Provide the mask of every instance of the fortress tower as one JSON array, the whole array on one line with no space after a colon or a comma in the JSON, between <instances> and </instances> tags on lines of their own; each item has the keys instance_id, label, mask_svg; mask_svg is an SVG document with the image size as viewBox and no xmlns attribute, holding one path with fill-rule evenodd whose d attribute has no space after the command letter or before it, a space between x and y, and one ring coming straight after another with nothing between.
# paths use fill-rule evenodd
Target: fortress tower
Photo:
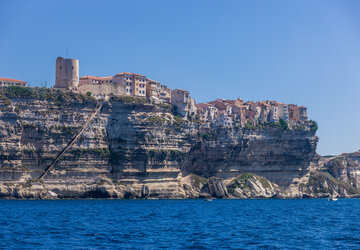
<instances>
[{"instance_id":1,"label":"fortress tower","mask_svg":"<svg viewBox=\"0 0 360 250\"><path fill-rule=\"evenodd\" d=\"M58 57L56 61L56 82L54 87L57 88L65 88L73 90L77 88L79 84L79 60L75 59L65 59L61 57Z\"/></svg>"}]
</instances>

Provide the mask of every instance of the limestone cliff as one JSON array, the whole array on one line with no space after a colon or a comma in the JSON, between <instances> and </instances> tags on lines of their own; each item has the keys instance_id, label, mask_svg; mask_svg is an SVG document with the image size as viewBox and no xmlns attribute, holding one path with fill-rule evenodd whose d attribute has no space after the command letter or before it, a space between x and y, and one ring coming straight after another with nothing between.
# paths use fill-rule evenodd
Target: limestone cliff
<instances>
[{"instance_id":1,"label":"limestone cliff","mask_svg":"<svg viewBox=\"0 0 360 250\"><path fill-rule=\"evenodd\" d=\"M0 197L33 198L111 197L116 198L194 198L212 195L221 198L231 197L246 198L285 196L296 180L308 176L310 164L315 154L317 139L313 131L303 130L283 130L279 128L259 128L255 129L231 128L205 129L199 123L186 121L173 115L171 105L153 105L146 100L126 97L118 98L114 97L104 104L99 112L74 144L62 156L42 179L39 178L44 171L81 130L84 125L96 108L97 101L91 97L53 89L21 88L5 88L1 90L0 103ZM245 178L243 173L253 173Z\"/></svg>"}]
</instances>

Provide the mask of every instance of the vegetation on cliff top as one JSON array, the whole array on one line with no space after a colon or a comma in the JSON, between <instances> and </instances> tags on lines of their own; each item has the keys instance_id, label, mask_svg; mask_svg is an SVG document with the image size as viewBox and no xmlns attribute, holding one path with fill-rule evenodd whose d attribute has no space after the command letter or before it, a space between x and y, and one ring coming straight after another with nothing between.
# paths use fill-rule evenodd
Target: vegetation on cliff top
<instances>
[{"instance_id":1,"label":"vegetation on cliff top","mask_svg":"<svg viewBox=\"0 0 360 250\"><path fill-rule=\"evenodd\" d=\"M56 105L60 106L60 105L72 102L89 103L95 103L98 101L94 97L86 95L78 94L70 91L51 88L28 87L16 86L7 86L9 87L4 87L0 89L0 95L9 98L28 98L44 100L54 100Z\"/></svg>"},{"instance_id":2,"label":"vegetation on cliff top","mask_svg":"<svg viewBox=\"0 0 360 250\"><path fill-rule=\"evenodd\" d=\"M109 99L112 101L122 102L128 104L133 104L137 105L142 104L149 104L149 101L145 98L141 97L123 96L113 96Z\"/></svg>"},{"instance_id":3,"label":"vegetation on cliff top","mask_svg":"<svg viewBox=\"0 0 360 250\"><path fill-rule=\"evenodd\" d=\"M318 129L318 125L316 121L312 120L308 121L310 122L310 130L316 132Z\"/></svg>"},{"instance_id":4,"label":"vegetation on cliff top","mask_svg":"<svg viewBox=\"0 0 360 250\"><path fill-rule=\"evenodd\" d=\"M248 130L262 129L265 130L275 128L284 130L288 130L289 129L288 124L285 120L281 119L277 122L266 122L254 124L254 123L248 120L244 128Z\"/></svg>"}]
</instances>

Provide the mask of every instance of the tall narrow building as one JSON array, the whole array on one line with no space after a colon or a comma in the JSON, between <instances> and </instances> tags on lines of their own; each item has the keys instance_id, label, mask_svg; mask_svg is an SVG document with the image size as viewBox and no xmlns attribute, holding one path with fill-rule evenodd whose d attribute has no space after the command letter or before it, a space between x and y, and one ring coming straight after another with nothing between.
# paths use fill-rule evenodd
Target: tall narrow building
<instances>
[{"instance_id":1,"label":"tall narrow building","mask_svg":"<svg viewBox=\"0 0 360 250\"><path fill-rule=\"evenodd\" d=\"M58 57L56 61L56 77L55 88L64 88L72 90L74 90L78 87L79 83L79 60L75 59L65 59L62 57Z\"/></svg>"}]
</instances>

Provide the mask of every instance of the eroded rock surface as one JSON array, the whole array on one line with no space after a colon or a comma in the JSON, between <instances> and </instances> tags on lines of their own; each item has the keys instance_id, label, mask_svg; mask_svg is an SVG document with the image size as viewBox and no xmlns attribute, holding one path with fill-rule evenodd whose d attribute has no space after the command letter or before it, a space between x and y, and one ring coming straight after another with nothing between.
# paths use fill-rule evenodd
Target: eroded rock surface
<instances>
[{"instance_id":1,"label":"eroded rock surface","mask_svg":"<svg viewBox=\"0 0 360 250\"><path fill-rule=\"evenodd\" d=\"M205 129L195 122L189 122L173 115L171 106L150 104L146 99L124 98L113 98L105 104L76 142L54 166L43 179L39 179L44 171L81 129L96 107L96 101L90 98L66 92L51 90L44 90L33 93L4 93L0 103L0 197L5 198L181 198L195 198L212 196L219 198L260 198L283 197L302 197L307 189L299 184L309 182L312 168L317 169L313 160L315 154L317 139L314 132L306 130L282 130L278 128L255 130L231 128ZM357 155L346 157L345 169L330 167L330 161L326 166L335 178L358 188L358 166L352 163L358 161ZM245 173L252 173L251 177L242 182L241 176ZM310 193L315 191L309 187ZM337 193L343 193L340 188Z\"/></svg>"}]
</instances>

